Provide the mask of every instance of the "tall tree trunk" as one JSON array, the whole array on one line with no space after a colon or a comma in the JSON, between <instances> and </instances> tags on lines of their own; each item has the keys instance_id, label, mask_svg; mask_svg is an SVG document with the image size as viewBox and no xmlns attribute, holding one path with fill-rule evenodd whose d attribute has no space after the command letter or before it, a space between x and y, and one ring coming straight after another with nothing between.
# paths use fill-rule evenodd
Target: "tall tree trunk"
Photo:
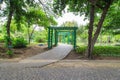
<instances>
[{"instance_id":1,"label":"tall tree trunk","mask_svg":"<svg viewBox=\"0 0 120 80\"><path fill-rule=\"evenodd\" d=\"M104 22L106 15L111 4L109 2L105 7L101 16L100 20L99 20L97 28L95 33L93 39L92 47L94 47L95 43L96 42L101 30L103 22Z\"/></svg>"},{"instance_id":2,"label":"tall tree trunk","mask_svg":"<svg viewBox=\"0 0 120 80\"><path fill-rule=\"evenodd\" d=\"M98 23L97 29L96 30L94 34L94 36L91 43L91 47L89 51L91 51L88 53L92 53L94 46L100 33L102 26L103 23L109 8L111 4L109 2L104 8L100 19ZM91 57L91 56L90 55L90 57Z\"/></svg>"},{"instance_id":3,"label":"tall tree trunk","mask_svg":"<svg viewBox=\"0 0 120 80\"><path fill-rule=\"evenodd\" d=\"M95 6L91 4L90 13L90 20L89 24L88 37L88 46L87 50L86 54L87 52L87 57L90 58L92 58L92 46L91 48L92 44L92 37L93 29L94 19L95 7Z\"/></svg>"},{"instance_id":4,"label":"tall tree trunk","mask_svg":"<svg viewBox=\"0 0 120 80\"><path fill-rule=\"evenodd\" d=\"M9 45L10 47L12 43L10 37L10 26L12 18L13 13L14 11L12 7L10 5L10 8L8 18L6 27L7 33L7 45L9 49Z\"/></svg>"}]
</instances>

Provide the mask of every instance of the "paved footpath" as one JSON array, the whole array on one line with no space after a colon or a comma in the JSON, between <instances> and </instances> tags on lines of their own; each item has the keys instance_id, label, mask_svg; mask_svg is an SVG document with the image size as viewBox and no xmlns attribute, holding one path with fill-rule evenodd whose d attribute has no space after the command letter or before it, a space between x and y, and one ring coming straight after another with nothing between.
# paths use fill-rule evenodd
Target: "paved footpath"
<instances>
[{"instance_id":1,"label":"paved footpath","mask_svg":"<svg viewBox=\"0 0 120 80\"><path fill-rule=\"evenodd\" d=\"M120 80L120 62L119 60L115 61L111 60L76 60L62 60L58 62L51 64L50 64L49 63L57 61L61 59L68 54L65 54L63 50L67 50L65 51L68 52L73 48L71 46L65 45L60 45L58 49L57 47L49 51L52 53L47 52L43 53L44 54L39 55L23 60L18 63L4 63L0 64L0 80ZM48 54L53 54L51 55L44 55L45 53ZM56 50L56 52L51 51L53 50ZM56 53L58 53L61 52L61 55ZM69 49L66 47L70 47ZM57 48L58 50L55 49ZM65 49L67 48L68 50ZM45 64L49 64L49 65L48 65ZM55 55L57 56L54 56ZM58 57L59 56L61 57Z\"/></svg>"},{"instance_id":2,"label":"paved footpath","mask_svg":"<svg viewBox=\"0 0 120 80\"><path fill-rule=\"evenodd\" d=\"M49 64L60 60L66 57L73 48L72 45L60 44L59 46L55 47L52 49L41 54L39 54L35 56L25 59L19 62L22 63L27 63L25 64L35 63L33 64L39 63L39 66L43 66Z\"/></svg>"}]
</instances>

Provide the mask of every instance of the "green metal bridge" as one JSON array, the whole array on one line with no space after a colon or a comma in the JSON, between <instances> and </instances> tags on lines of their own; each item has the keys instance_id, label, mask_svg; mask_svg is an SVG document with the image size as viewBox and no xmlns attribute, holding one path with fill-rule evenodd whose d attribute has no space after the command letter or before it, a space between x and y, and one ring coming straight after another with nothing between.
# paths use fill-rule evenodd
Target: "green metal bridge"
<instances>
[{"instance_id":1,"label":"green metal bridge","mask_svg":"<svg viewBox=\"0 0 120 80\"><path fill-rule=\"evenodd\" d=\"M68 44L72 44L75 50L76 48L76 30L79 28L75 27L48 27L48 47L49 49L53 47L53 45L57 46L58 44L58 42L66 43L67 41Z\"/></svg>"}]
</instances>

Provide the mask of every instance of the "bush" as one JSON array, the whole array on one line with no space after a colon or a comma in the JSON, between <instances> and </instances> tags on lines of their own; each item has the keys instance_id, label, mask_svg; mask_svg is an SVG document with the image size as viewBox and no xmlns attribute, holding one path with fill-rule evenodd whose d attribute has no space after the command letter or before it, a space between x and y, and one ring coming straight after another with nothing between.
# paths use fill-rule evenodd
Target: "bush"
<instances>
[{"instance_id":1,"label":"bush","mask_svg":"<svg viewBox=\"0 0 120 80\"><path fill-rule=\"evenodd\" d=\"M113 57L120 57L120 46L95 46L93 51L93 55L96 56L107 56L110 57L108 56ZM85 46L81 46L83 47L79 47L75 50L79 53L80 53L80 54L85 52L86 48Z\"/></svg>"},{"instance_id":2,"label":"bush","mask_svg":"<svg viewBox=\"0 0 120 80\"><path fill-rule=\"evenodd\" d=\"M0 34L0 43L3 43L5 41L4 36L5 35Z\"/></svg>"},{"instance_id":3,"label":"bush","mask_svg":"<svg viewBox=\"0 0 120 80\"><path fill-rule=\"evenodd\" d=\"M46 40L45 36L37 36L35 39L36 42L42 43L46 42Z\"/></svg>"},{"instance_id":4,"label":"bush","mask_svg":"<svg viewBox=\"0 0 120 80\"><path fill-rule=\"evenodd\" d=\"M115 57L120 56L120 47L118 46L96 46L93 51L94 56L95 55L106 56L111 56Z\"/></svg>"},{"instance_id":5,"label":"bush","mask_svg":"<svg viewBox=\"0 0 120 80\"><path fill-rule=\"evenodd\" d=\"M27 41L22 37L18 37L14 39L13 42L13 48L23 48L27 46Z\"/></svg>"},{"instance_id":6,"label":"bush","mask_svg":"<svg viewBox=\"0 0 120 80\"><path fill-rule=\"evenodd\" d=\"M115 40L116 42L120 42L120 35L115 35Z\"/></svg>"},{"instance_id":7,"label":"bush","mask_svg":"<svg viewBox=\"0 0 120 80\"><path fill-rule=\"evenodd\" d=\"M3 43L4 41L4 37L0 37L0 43Z\"/></svg>"},{"instance_id":8,"label":"bush","mask_svg":"<svg viewBox=\"0 0 120 80\"><path fill-rule=\"evenodd\" d=\"M82 47L77 47L76 52L82 54L84 53L87 47L85 46L80 46Z\"/></svg>"}]
</instances>

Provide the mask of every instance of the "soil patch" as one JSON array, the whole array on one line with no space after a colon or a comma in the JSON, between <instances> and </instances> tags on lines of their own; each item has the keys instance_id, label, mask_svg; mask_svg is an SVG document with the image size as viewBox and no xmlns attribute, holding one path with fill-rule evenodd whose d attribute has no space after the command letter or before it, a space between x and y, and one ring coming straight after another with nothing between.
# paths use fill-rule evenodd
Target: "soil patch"
<instances>
[{"instance_id":1,"label":"soil patch","mask_svg":"<svg viewBox=\"0 0 120 80\"><path fill-rule=\"evenodd\" d=\"M79 60L77 59L82 60L86 60L88 58L84 57L84 55L76 52L76 51L73 50L63 59L68 60L77 60L75 59ZM93 60L120 60L120 57L107 57L99 56L95 56L94 55Z\"/></svg>"},{"instance_id":2,"label":"soil patch","mask_svg":"<svg viewBox=\"0 0 120 80\"><path fill-rule=\"evenodd\" d=\"M0 45L0 61L19 61L25 58L30 57L35 55L40 54L43 52L47 51L48 50L47 45L40 46L36 45L29 46L25 48L16 49L12 49L14 53L13 57L11 58L9 58L9 57L6 53L7 50L5 50L7 49L2 46L4 45Z\"/></svg>"}]
</instances>

